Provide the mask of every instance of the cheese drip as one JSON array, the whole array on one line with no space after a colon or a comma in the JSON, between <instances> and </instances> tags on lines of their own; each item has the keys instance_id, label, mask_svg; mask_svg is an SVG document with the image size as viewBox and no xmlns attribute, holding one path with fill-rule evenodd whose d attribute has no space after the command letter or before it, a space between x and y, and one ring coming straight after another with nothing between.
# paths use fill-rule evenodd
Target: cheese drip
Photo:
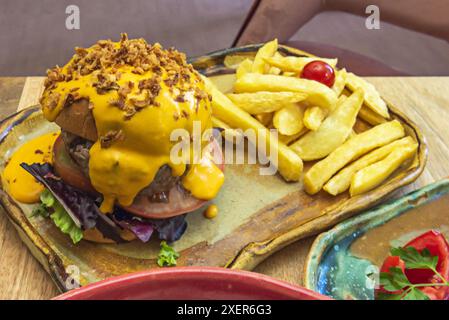
<instances>
[{"instance_id":1,"label":"cheese drip","mask_svg":"<svg viewBox=\"0 0 449 320\"><path fill-rule=\"evenodd\" d=\"M52 163L52 152L53 144L60 133L50 133L38 137L31 140L22 145L12 156L9 160L2 174L2 181L10 195L16 200L25 203L35 203L39 201L40 193L44 190L44 186L40 183L30 174L20 166L21 163L25 163L30 165L34 163Z\"/></svg>"},{"instance_id":2,"label":"cheese drip","mask_svg":"<svg viewBox=\"0 0 449 320\"><path fill-rule=\"evenodd\" d=\"M186 164L174 164L170 159L170 150L176 142L170 141L170 135L174 129L185 129L192 135L194 121L200 121L202 131L211 127L211 105L208 96L197 94L204 91L204 84L197 73L191 68L184 68L183 80L173 85L173 71L163 68L149 68L145 71L126 64L116 65L84 74L76 71L76 62L80 59L76 54L66 66L55 71L59 74L70 75L69 81L52 81L45 90L41 102L45 117L53 122L64 107L69 96L74 94L76 99L87 98L94 118L99 139L90 148L89 173L93 187L104 196L100 210L105 213L112 211L115 203L129 207L138 193L152 182L160 167L167 164L175 177L185 174ZM222 184L214 182L211 188L208 181L215 181L222 172L212 163L207 166L216 170L201 170L201 178L189 178L191 182L183 185L197 198L208 199L218 193ZM142 88L141 83L157 78L157 94L148 99L150 91ZM104 78L105 73L111 80L113 89L98 90L98 80ZM133 41L146 42L141 39L114 43L112 50L118 50L127 42ZM134 114L127 114L127 106L134 106ZM92 50L98 50L98 44L86 50L87 54ZM105 137L113 136L112 142L105 144ZM167 53L156 44L153 48L158 48L158 52ZM135 103L135 101L150 101L144 105ZM121 89L126 89L126 96L120 93ZM122 97L122 105L116 105ZM187 177L195 173L188 172ZM192 170L198 166L192 165Z\"/></svg>"}]
</instances>

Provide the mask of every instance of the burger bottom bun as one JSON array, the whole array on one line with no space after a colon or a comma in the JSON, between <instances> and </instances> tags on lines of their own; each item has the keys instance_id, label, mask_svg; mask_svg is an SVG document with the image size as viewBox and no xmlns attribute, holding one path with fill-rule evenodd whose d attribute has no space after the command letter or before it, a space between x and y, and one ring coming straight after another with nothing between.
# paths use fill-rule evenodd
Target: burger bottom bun
<instances>
[{"instance_id":1,"label":"burger bottom bun","mask_svg":"<svg viewBox=\"0 0 449 320\"><path fill-rule=\"evenodd\" d=\"M104 237L100 231L96 228L92 228L92 229L85 230L83 233L83 239L89 241L98 243L109 244L115 244L116 242L108 238ZM135 235L128 230L121 230L120 233L121 238L127 241L131 241L135 239L136 239Z\"/></svg>"}]
</instances>

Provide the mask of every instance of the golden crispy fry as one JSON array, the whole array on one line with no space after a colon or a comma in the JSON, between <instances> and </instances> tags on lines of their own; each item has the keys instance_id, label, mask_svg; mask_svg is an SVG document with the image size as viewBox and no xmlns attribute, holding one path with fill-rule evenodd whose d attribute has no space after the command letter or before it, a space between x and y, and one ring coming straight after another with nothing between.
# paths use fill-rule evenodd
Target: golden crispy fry
<instances>
[{"instance_id":1,"label":"golden crispy fry","mask_svg":"<svg viewBox=\"0 0 449 320\"><path fill-rule=\"evenodd\" d=\"M278 140L285 144L288 145L295 141L303 135L308 132L308 129L305 127L304 126L301 130L301 131L294 135L283 135L278 133Z\"/></svg>"},{"instance_id":2,"label":"golden crispy fry","mask_svg":"<svg viewBox=\"0 0 449 320\"><path fill-rule=\"evenodd\" d=\"M205 82L207 91L212 95L212 105L213 115L231 126L235 128L240 128L244 130L253 129L256 135L266 139L266 150L269 150L274 147L277 153L277 165L280 173L287 181L299 181L303 167L302 159L288 147L284 144L280 142L271 134L269 130L249 114L235 105L234 105L232 101L219 91L209 79L202 77ZM256 140L251 142L256 144ZM276 155L270 155L270 157L276 156Z\"/></svg>"},{"instance_id":3,"label":"golden crispy fry","mask_svg":"<svg viewBox=\"0 0 449 320\"><path fill-rule=\"evenodd\" d=\"M346 76L347 74L346 69L343 68L343 69L336 71L335 70L336 74L334 85L333 84L332 88L339 97L343 91L345 87L346 81Z\"/></svg>"},{"instance_id":4,"label":"golden crispy fry","mask_svg":"<svg viewBox=\"0 0 449 320\"><path fill-rule=\"evenodd\" d=\"M237 68L236 73L236 77L239 78L245 74L251 72L253 64L253 61L249 59L245 59L244 61L240 63L240 64Z\"/></svg>"},{"instance_id":5,"label":"golden crispy fry","mask_svg":"<svg viewBox=\"0 0 449 320\"><path fill-rule=\"evenodd\" d=\"M312 106L312 107L307 108L304 114L304 118L303 120L305 127L313 131L316 131L320 126L326 115L326 114L320 107L316 106Z\"/></svg>"},{"instance_id":6,"label":"golden crispy fry","mask_svg":"<svg viewBox=\"0 0 449 320\"><path fill-rule=\"evenodd\" d=\"M246 92L268 91L275 92L283 91L300 92L307 95L305 101L318 106L331 110L334 108L337 101L337 97L334 91L326 86L316 81L276 75L263 75L252 73L248 73L237 79L235 83L234 88L237 93Z\"/></svg>"},{"instance_id":7,"label":"golden crispy fry","mask_svg":"<svg viewBox=\"0 0 449 320\"><path fill-rule=\"evenodd\" d=\"M393 120L379 125L359 134L353 138L348 140L330 154L324 159L316 163L313 167L309 169L304 178L304 184L306 192L310 194L314 194L320 191L323 185L338 171L350 162L359 157L374 149L389 143L404 136L404 129L399 121Z\"/></svg>"},{"instance_id":8,"label":"golden crispy fry","mask_svg":"<svg viewBox=\"0 0 449 320\"><path fill-rule=\"evenodd\" d=\"M280 75L282 71L282 70L276 67L273 67L273 66L269 68L268 73L269 74Z\"/></svg>"},{"instance_id":9,"label":"golden crispy fry","mask_svg":"<svg viewBox=\"0 0 449 320\"><path fill-rule=\"evenodd\" d=\"M408 145L396 148L386 157L382 160L360 170L353 176L350 187L350 195L354 196L371 190L382 183L385 180L404 162L415 155L418 145L416 142Z\"/></svg>"},{"instance_id":10,"label":"golden crispy fry","mask_svg":"<svg viewBox=\"0 0 449 320\"><path fill-rule=\"evenodd\" d=\"M281 69L274 66L270 66L268 72L268 74L272 74L279 75L283 72L282 71ZM274 57L284 57L277 51L276 51L273 56Z\"/></svg>"},{"instance_id":11,"label":"golden crispy fry","mask_svg":"<svg viewBox=\"0 0 449 320\"><path fill-rule=\"evenodd\" d=\"M343 103L351 93L348 92L348 96L344 95L339 96L337 102L337 104Z\"/></svg>"},{"instance_id":12,"label":"golden crispy fry","mask_svg":"<svg viewBox=\"0 0 449 320\"><path fill-rule=\"evenodd\" d=\"M257 114L277 111L287 104L293 103L305 100L307 96L306 94L297 92L277 92L259 91L261 92L251 93L227 94L228 98L232 101L239 107L251 114Z\"/></svg>"},{"instance_id":13,"label":"golden crispy fry","mask_svg":"<svg viewBox=\"0 0 449 320\"><path fill-rule=\"evenodd\" d=\"M236 137L240 137L242 136L241 132L238 131L230 127L230 126L219 119L215 117L212 117L212 124L214 127L224 129L224 130L221 134L223 137L228 138L234 139Z\"/></svg>"},{"instance_id":14,"label":"golden crispy fry","mask_svg":"<svg viewBox=\"0 0 449 320\"><path fill-rule=\"evenodd\" d=\"M285 135L294 135L300 132L304 126L303 121L303 109L296 104L292 103L287 105L286 105L281 109L275 112L273 119L273 124L280 134Z\"/></svg>"},{"instance_id":15,"label":"golden crispy fry","mask_svg":"<svg viewBox=\"0 0 449 320\"><path fill-rule=\"evenodd\" d=\"M373 85L361 78L350 72L346 73L346 85L353 91L358 88L361 88L364 92L364 97L366 105L373 111L378 114L384 118L388 119L390 117L387 106Z\"/></svg>"},{"instance_id":16,"label":"golden crispy fry","mask_svg":"<svg viewBox=\"0 0 449 320\"><path fill-rule=\"evenodd\" d=\"M268 127L271 125L273 117L273 113L269 112L271 113L262 113L255 115L255 118L262 124L266 127Z\"/></svg>"},{"instance_id":17,"label":"golden crispy fry","mask_svg":"<svg viewBox=\"0 0 449 320\"><path fill-rule=\"evenodd\" d=\"M272 56L274 57L269 57L263 58L267 63L280 69L284 71L290 72L294 72L297 74L299 74L307 63L318 60L323 61L335 68L338 61L337 59L330 59L314 57L296 57L290 56L286 57Z\"/></svg>"},{"instance_id":18,"label":"golden crispy fry","mask_svg":"<svg viewBox=\"0 0 449 320\"><path fill-rule=\"evenodd\" d=\"M230 54L225 57L223 63L227 68L233 69L237 69L243 61L248 60L250 60L248 56L249 55L239 54Z\"/></svg>"},{"instance_id":19,"label":"golden crispy fry","mask_svg":"<svg viewBox=\"0 0 449 320\"><path fill-rule=\"evenodd\" d=\"M267 65L264 59L265 58L272 57L277 51L278 47L278 43L277 39L275 39L269 42L268 42L259 49L255 57L252 67L252 72L257 73L263 74L267 72L269 68L269 65Z\"/></svg>"},{"instance_id":20,"label":"golden crispy fry","mask_svg":"<svg viewBox=\"0 0 449 320\"><path fill-rule=\"evenodd\" d=\"M366 155L357 160L353 162L348 166L344 168L324 185L323 189L330 194L335 195L339 194L347 190L350 186L352 178L356 172L370 165L383 159L387 156L393 151L399 148L406 146L413 146L416 142L410 137L406 137L390 143L382 147L372 151Z\"/></svg>"},{"instance_id":21,"label":"golden crispy fry","mask_svg":"<svg viewBox=\"0 0 449 320\"><path fill-rule=\"evenodd\" d=\"M346 140L350 134L355 123L358 112L363 102L363 94L362 90L356 90L353 94L336 107L323 122L318 130L309 132L296 142L290 146L304 161L320 159L329 154L346 141Z\"/></svg>"},{"instance_id":22,"label":"golden crispy fry","mask_svg":"<svg viewBox=\"0 0 449 320\"><path fill-rule=\"evenodd\" d=\"M362 106L362 108L360 110L358 115L361 119L374 126L387 121L387 120L367 107L366 106Z\"/></svg>"},{"instance_id":23,"label":"golden crispy fry","mask_svg":"<svg viewBox=\"0 0 449 320\"><path fill-rule=\"evenodd\" d=\"M353 137L357 136L357 133L353 130L351 130L350 135L349 133L348 139L355 138Z\"/></svg>"}]
</instances>

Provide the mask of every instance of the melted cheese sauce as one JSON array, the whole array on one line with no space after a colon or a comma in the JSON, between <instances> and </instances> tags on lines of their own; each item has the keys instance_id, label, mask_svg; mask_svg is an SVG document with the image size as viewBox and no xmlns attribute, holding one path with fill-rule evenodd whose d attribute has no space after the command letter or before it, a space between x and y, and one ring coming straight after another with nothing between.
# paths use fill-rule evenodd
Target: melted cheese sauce
<instances>
[{"instance_id":1,"label":"melted cheese sauce","mask_svg":"<svg viewBox=\"0 0 449 320\"><path fill-rule=\"evenodd\" d=\"M160 84L161 88L155 100L160 106L149 105L141 109L129 119L125 119L123 110L110 104L119 98L117 90L112 90L100 95L92 84L98 80L94 72L84 76L78 75L69 81L57 82L55 89L44 91L42 102L44 115L49 121L54 121L63 107L67 95L76 91L78 98L88 98L92 109L99 138L109 132L121 130L123 138L113 142L109 148L102 147L100 141L95 142L90 151L89 172L92 186L103 195L103 202L100 208L102 212L111 212L116 201L122 206L130 206L138 192L151 183L160 167L166 164L171 167L173 176L181 176L186 170L186 164L173 164L170 160L170 150L176 142L170 142L170 134L175 129L184 128L192 135L193 121L201 121L201 131L211 128L211 107L209 99L197 99L192 91L185 92L183 102L178 102L175 98L180 93L176 87L170 88L161 80ZM207 165L192 165L184 180L184 185L195 197L206 200L215 197L223 182L223 174L212 162ZM129 66L122 66L118 70L122 76L116 81L119 86L124 86L130 81L134 83L134 87L126 98L127 103L131 98L142 99L138 86L139 81L152 77L152 70L141 74L132 73L133 68ZM45 104L51 91L59 93L60 97L55 108L50 108ZM204 90L204 84L197 75L192 73L190 80L199 89ZM67 74L68 63L61 71ZM164 69L162 76L162 80L168 77Z\"/></svg>"},{"instance_id":2,"label":"melted cheese sauce","mask_svg":"<svg viewBox=\"0 0 449 320\"><path fill-rule=\"evenodd\" d=\"M35 203L39 201L40 193L44 190L44 186L40 183L30 174L19 165L22 163L30 164L37 163L52 163L52 152L54 143L59 134L57 133L49 133L29 141L20 147L13 155L7 164L2 174L2 181L5 186L8 193L16 200L25 203Z\"/></svg>"},{"instance_id":3,"label":"melted cheese sauce","mask_svg":"<svg viewBox=\"0 0 449 320\"><path fill-rule=\"evenodd\" d=\"M199 164L193 164L191 168L188 173L184 176L182 181L183 185L186 189L190 191L193 196L199 199L208 200L214 199L218 191L221 187L224 181L224 174L208 157L204 157Z\"/></svg>"}]
</instances>

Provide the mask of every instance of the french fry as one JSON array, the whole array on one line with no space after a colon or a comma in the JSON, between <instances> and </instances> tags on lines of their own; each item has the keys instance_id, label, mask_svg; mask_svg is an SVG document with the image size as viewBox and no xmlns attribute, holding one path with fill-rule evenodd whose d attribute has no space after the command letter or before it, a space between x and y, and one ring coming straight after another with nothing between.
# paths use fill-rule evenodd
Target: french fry
<instances>
[{"instance_id":1,"label":"french fry","mask_svg":"<svg viewBox=\"0 0 449 320\"><path fill-rule=\"evenodd\" d=\"M353 138L348 140L331 153L324 159L318 162L309 169L304 178L304 184L306 192L310 194L314 194L320 191L323 185L338 171L350 162L359 157L376 148L380 147L404 136L405 132L403 127L399 121L395 120L378 125L359 134Z\"/></svg>"},{"instance_id":2,"label":"french fry","mask_svg":"<svg viewBox=\"0 0 449 320\"><path fill-rule=\"evenodd\" d=\"M353 91L360 88L364 91L364 97L366 105L373 111L384 118L389 119L389 114L387 106L373 85L361 78L350 72L346 73L346 85Z\"/></svg>"},{"instance_id":3,"label":"french fry","mask_svg":"<svg viewBox=\"0 0 449 320\"><path fill-rule=\"evenodd\" d=\"M353 129L352 129L348 137L348 139L354 138L357 134Z\"/></svg>"},{"instance_id":4,"label":"french fry","mask_svg":"<svg viewBox=\"0 0 449 320\"><path fill-rule=\"evenodd\" d=\"M288 145L300 138L303 135L308 132L308 129L305 127L304 126L301 130L301 131L294 135L283 135L278 133L278 140L285 144Z\"/></svg>"},{"instance_id":5,"label":"french fry","mask_svg":"<svg viewBox=\"0 0 449 320\"><path fill-rule=\"evenodd\" d=\"M317 106L313 106L307 108L304 114L303 122L304 122L305 127L313 131L316 131L320 126L325 117L326 113L319 107Z\"/></svg>"},{"instance_id":6,"label":"french fry","mask_svg":"<svg viewBox=\"0 0 449 320\"><path fill-rule=\"evenodd\" d=\"M205 82L207 91L212 95L212 105L213 115L231 126L235 128L240 128L244 130L253 129L256 135L265 139L266 149L267 150L274 148L277 155L269 155L270 157L277 156L277 168L286 181L298 181L301 176L303 165L301 158L288 147L284 143L280 142L271 134L269 130L249 114L245 111L234 105L232 101L217 89L211 81L205 77L202 77ZM256 144L256 140L251 142Z\"/></svg>"},{"instance_id":7,"label":"french fry","mask_svg":"<svg viewBox=\"0 0 449 320\"><path fill-rule=\"evenodd\" d=\"M346 81L346 73L347 75L346 69L342 69L334 72L336 73L334 84L332 87L332 88L339 97L343 91L345 87Z\"/></svg>"},{"instance_id":8,"label":"french fry","mask_svg":"<svg viewBox=\"0 0 449 320\"><path fill-rule=\"evenodd\" d=\"M247 60L251 60L248 57L248 55L236 54L231 54L224 57L223 64L228 68L233 69L237 69L243 61Z\"/></svg>"},{"instance_id":9,"label":"french fry","mask_svg":"<svg viewBox=\"0 0 449 320\"><path fill-rule=\"evenodd\" d=\"M415 155L418 145L416 142L408 145L396 148L386 157L382 160L366 167L355 173L352 179L350 187L350 195L353 196L369 191L379 185L385 180L404 162Z\"/></svg>"},{"instance_id":10,"label":"french fry","mask_svg":"<svg viewBox=\"0 0 449 320\"><path fill-rule=\"evenodd\" d=\"M290 146L302 159L306 161L320 159L326 156L344 143L350 134L355 123L358 112L363 102L363 90L356 90L352 95L347 98L340 104L336 108L322 123L318 130L309 132L296 142Z\"/></svg>"},{"instance_id":11,"label":"french fry","mask_svg":"<svg viewBox=\"0 0 449 320\"><path fill-rule=\"evenodd\" d=\"M241 132L238 131L230 127L230 126L219 119L215 117L212 117L212 125L215 127L220 128L225 130L220 134L224 137L233 139L236 137L240 137L242 136Z\"/></svg>"},{"instance_id":12,"label":"french fry","mask_svg":"<svg viewBox=\"0 0 449 320\"><path fill-rule=\"evenodd\" d=\"M361 108L358 115L361 119L374 126L387 121L386 119L381 116L365 106L361 106L363 107Z\"/></svg>"},{"instance_id":13,"label":"french fry","mask_svg":"<svg viewBox=\"0 0 449 320\"><path fill-rule=\"evenodd\" d=\"M276 67L273 67L273 66L269 68L268 73L269 74L280 75L282 71L282 70Z\"/></svg>"},{"instance_id":14,"label":"french fry","mask_svg":"<svg viewBox=\"0 0 449 320\"><path fill-rule=\"evenodd\" d=\"M393 151L399 148L406 146L413 146L416 142L409 136L390 143L382 147L372 151L359 159L353 162L348 166L344 168L333 177L324 185L323 189L330 194L334 196L343 192L347 190L350 186L352 178L356 172L370 165L383 159L387 156Z\"/></svg>"},{"instance_id":15,"label":"french fry","mask_svg":"<svg viewBox=\"0 0 449 320\"><path fill-rule=\"evenodd\" d=\"M282 74L283 76L292 77L296 77L297 75L297 73L293 72L283 72Z\"/></svg>"},{"instance_id":16,"label":"french fry","mask_svg":"<svg viewBox=\"0 0 449 320\"><path fill-rule=\"evenodd\" d=\"M284 71L290 72L294 72L298 74L302 71L303 67L310 62L318 60L325 62L335 68L338 61L337 59L330 59L314 57L295 57L291 56L285 57L274 56L272 57L265 57L264 59L267 63L280 69Z\"/></svg>"},{"instance_id":17,"label":"french fry","mask_svg":"<svg viewBox=\"0 0 449 320\"><path fill-rule=\"evenodd\" d=\"M275 112L273 119L273 124L280 134L285 135L290 135L288 136L294 135L300 132L304 126L303 121L303 109L296 104L292 103L285 106L281 109Z\"/></svg>"},{"instance_id":18,"label":"french fry","mask_svg":"<svg viewBox=\"0 0 449 320\"><path fill-rule=\"evenodd\" d=\"M251 72L253 64L253 61L249 59L247 59L240 63L240 64L237 68L236 73L236 77L239 78L245 74Z\"/></svg>"},{"instance_id":19,"label":"french fry","mask_svg":"<svg viewBox=\"0 0 449 320\"><path fill-rule=\"evenodd\" d=\"M257 114L277 111L287 104L298 102L305 100L307 96L306 94L297 92L277 92L259 91L261 92L251 93L227 94L228 98L235 104L239 107L251 114Z\"/></svg>"},{"instance_id":20,"label":"french fry","mask_svg":"<svg viewBox=\"0 0 449 320\"><path fill-rule=\"evenodd\" d=\"M278 43L277 39L275 39L269 42L268 42L259 49L256 54L252 67L252 72L257 73L263 74L267 72L269 68L264 59L267 58L272 57L277 51L278 47Z\"/></svg>"},{"instance_id":21,"label":"french fry","mask_svg":"<svg viewBox=\"0 0 449 320\"><path fill-rule=\"evenodd\" d=\"M260 123L266 127L269 127L272 122L273 117L273 113L269 112L271 113L260 113L256 115L255 116L255 117Z\"/></svg>"},{"instance_id":22,"label":"french fry","mask_svg":"<svg viewBox=\"0 0 449 320\"><path fill-rule=\"evenodd\" d=\"M331 110L335 107L337 101L337 97L334 91L326 86L316 81L291 77L288 77L276 75L263 75L252 73L247 73L237 79L234 85L234 89L237 93L248 92L266 91L275 92L283 91L300 92L307 95L305 101L318 106Z\"/></svg>"}]
</instances>

